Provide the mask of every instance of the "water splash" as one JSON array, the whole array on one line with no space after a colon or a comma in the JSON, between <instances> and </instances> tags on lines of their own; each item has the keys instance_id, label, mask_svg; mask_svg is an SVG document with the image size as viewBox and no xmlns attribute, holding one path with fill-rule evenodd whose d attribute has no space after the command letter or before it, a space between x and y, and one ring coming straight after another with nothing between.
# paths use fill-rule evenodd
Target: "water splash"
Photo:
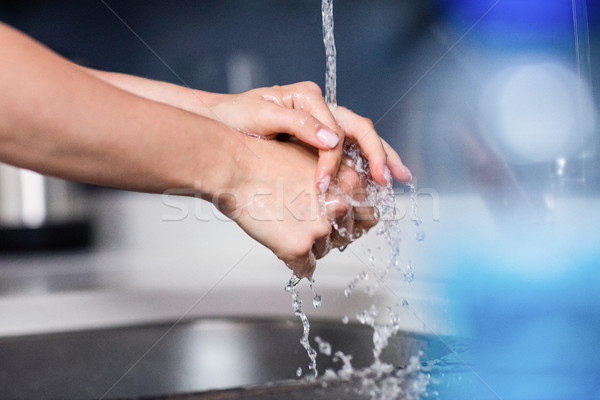
<instances>
[{"instance_id":1,"label":"water splash","mask_svg":"<svg viewBox=\"0 0 600 400\"><path fill-rule=\"evenodd\" d=\"M411 262L409 262L406 266L404 271L402 272L402 276L405 282L410 283L414 280L414 270L413 266Z\"/></svg>"},{"instance_id":2,"label":"water splash","mask_svg":"<svg viewBox=\"0 0 600 400\"><path fill-rule=\"evenodd\" d=\"M418 356L411 357L408 366L397 370L393 365L382 362L380 358L382 351L387 347L390 338L398 332L401 326L399 316L388 306L389 323L378 323L379 308L374 305L356 315L358 321L373 328L373 355L375 360L371 366L359 371L354 370L351 363L352 357L339 351L334 352L333 361L342 361L342 368L336 372L330 369L326 370L324 378L350 379L354 377L360 377L362 383L357 393L369 396L371 400L389 400L401 398L409 400L418 399L425 393L429 382L428 376L420 371L421 365ZM376 233L384 237L391 251L390 261L380 273L369 271L375 278L375 285L368 288L370 294L374 294L384 283L391 269L401 270L399 253L400 229L395 217L395 198L391 182L385 186L378 185L372 179L368 162L358 144L345 140L343 147L344 157L343 162L357 172L362 182L366 184L365 195L357 199L346 194L342 189L343 185L335 180L329 186L328 193L342 199L353 207L372 207L375 219L385 221ZM326 68L325 99L333 113L337 104L336 93L336 51L333 30L333 0L322 0L323 39L326 55ZM352 241L363 235L366 231L350 229L334 220L330 220L332 226L343 238ZM368 271L363 271L351 281L344 291L345 296L349 297L358 284L369 279ZM416 227L420 227L422 221L418 215L413 185L408 185L411 194L411 206ZM329 355L332 351L330 344L318 337L315 338L321 353ZM414 277L412 264L410 262L402 274L405 281L410 283ZM369 250L368 264L374 271L377 257ZM321 209L326 210L326 195L324 192L319 198ZM311 355L314 351L303 337L302 343L312 360ZM293 286L291 290L296 311L299 298ZM425 237L422 229L418 234L417 240L422 241ZM347 315L342 318L344 325L350 321ZM406 382L410 382L410 388L402 388ZM404 298L402 306L407 306L408 302ZM305 337L309 333L305 325ZM316 376L316 360L313 366ZM341 246L340 251L344 250L347 246ZM315 298L317 296L311 283ZM304 314L296 312L299 316Z\"/></svg>"},{"instance_id":3,"label":"water splash","mask_svg":"<svg viewBox=\"0 0 600 400\"><path fill-rule=\"evenodd\" d=\"M355 371L351 364L352 359L352 355L347 355L340 351L335 351L333 359L334 362L341 361L342 363L342 367L336 374L337 377L343 379L350 379L354 375Z\"/></svg>"},{"instance_id":4,"label":"water splash","mask_svg":"<svg viewBox=\"0 0 600 400\"><path fill-rule=\"evenodd\" d=\"M399 368L391 364L383 362L380 357L383 349L387 347L390 338L394 336L400 328L400 320L390 307L386 307L390 317L389 323L383 324L377 322L380 310L373 304L369 309L365 310L357 315L357 319L362 323L373 327L373 351L374 361L369 367L357 370L352 367L352 355L336 351L331 361L343 363L341 367L337 372L331 369L326 370L323 379L328 380L334 379L349 380L358 380L358 386L354 387L355 392L372 400L394 400L398 399L417 400L426 395L431 378L429 374L424 373L420 359L421 353L411 356L407 365ZM328 355L332 351L331 346L319 338L317 342L321 345L326 343Z\"/></svg>"},{"instance_id":5,"label":"water splash","mask_svg":"<svg viewBox=\"0 0 600 400\"><path fill-rule=\"evenodd\" d=\"M309 339L310 325L307 317L302 307L302 301L296 287L301 279L294 275L292 275L285 288L287 292L291 293L292 297L292 304L295 315L299 317L303 326L303 334L300 343L307 352L310 362L308 369L312 371L315 378L319 375L316 366L317 351L310 345ZM300 373L302 372L300 368Z\"/></svg>"},{"instance_id":6,"label":"water splash","mask_svg":"<svg viewBox=\"0 0 600 400\"><path fill-rule=\"evenodd\" d=\"M337 375L339 379L359 378L358 393L367 396L372 400L419 399L426 394L430 379L429 375L422 372L419 355L411 358L408 366L400 368L381 360L382 353L389 343L390 339L398 333L401 327L401 320L391 307L383 308L374 304L356 315L356 320L362 324L369 326L373 329L373 351L374 362L368 367L357 371L352 369L350 362L345 362ZM400 248L402 233L399 221L395 217L395 196L390 187L372 186L369 200L379 208L382 220L376 234L383 238L389 251L389 260L375 253L371 249L367 249L364 263L368 266L368 270L363 271L353 278L343 292L348 298L360 284L368 280L373 283L364 289L368 295L373 296L382 288L386 287L391 271L399 274L403 281L409 284L414 280L414 266L412 262L402 263ZM422 220L419 216L413 185L407 185L411 203L411 219L417 228L422 227ZM402 297L398 308L408 308L408 301ZM368 166L358 161L359 171L368 171ZM418 230L422 236L420 240L424 240L424 231ZM387 310L387 319L384 317Z\"/></svg>"},{"instance_id":7,"label":"water splash","mask_svg":"<svg viewBox=\"0 0 600 400\"><path fill-rule=\"evenodd\" d=\"M362 184L362 190L352 195L346 193L345 184L337 177L332 180L327 191L319 197L320 206L324 214L329 203L325 198L333 198L337 201L342 201L354 208L361 208L363 212L367 210L372 210L374 220L393 220L395 213L395 199L392 184L380 185L373 180L368 161L357 143L345 141L343 145L343 163L347 166L354 169ZM337 234L349 242L354 241L364 235L369 230L353 224L350 227L346 225L347 221L343 218L339 219L330 218L329 221ZM375 262L375 255L369 255L370 262Z\"/></svg>"},{"instance_id":8,"label":"water splash","mask_svg":"<svg viewBox=\"0 0 600 400\"><path fill-rule=\"evenodd\" d=\"M354 288L355 288L360 281L364 281L369 279L369 275L366 271L362 271L350 282L344 291L344 295L347 297L350 297Z\"/></svg>"},{"instance_id":9,"label":"water splash","mask_svg":"<svg viewBox=\"0 0 600 400\"><path fill-rule=\"evenodd\" d=\"M324 355L329 356L332 354L332 348L330 343L325 341L318 336L315 337L315 342L317 343L319 348L319 352Z\"/></svg>"}]
</instances>

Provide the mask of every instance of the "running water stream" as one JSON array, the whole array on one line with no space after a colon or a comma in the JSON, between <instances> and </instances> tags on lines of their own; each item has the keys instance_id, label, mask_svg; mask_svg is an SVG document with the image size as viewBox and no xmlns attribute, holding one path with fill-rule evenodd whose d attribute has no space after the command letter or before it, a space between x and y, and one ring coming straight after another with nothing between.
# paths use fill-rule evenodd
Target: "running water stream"
<instances>
[{"instance_id":1,"label":"running water stream","mask_svg":"<svg viewBox=\"0 0 600 400\"><path fill-rule=\"evenodd\" d=\"M325 100L327 104L334 107L337 103L336 94L336 78L337 74L336 69L336 51L334 35L333 0L322 0L321 10L322 16L323 36L323 40L325 48L326 60Z\"/></svg>"},{"instance_id":2,"label":"running water stream","mask_svg":"<svg viewBox=\"0 0 600 400\"><path fill-rule=\"evenodd\" d=\"M325 99L332 112L336 105L336 51L333 30L333 0L322 0L321 13L322 11L323 38L326 54L326 82ZM293 274L284 289L292 295L292 304L295 315L299 317L303 326L303 333L300 343L307 352L310 362L308 367L314 377L318 377L318 371L316 365L316 360L317 352L310 344L309 338L310 328L310 324L306 315L302 307L302 301L296 287L302 279ZM314 279L309 278L310 286L313 292L313 306L318 309L321 305L321 297L316 292ZM302 375L302 368L299 367L297 373L298 378ZM325 198L321 197L320 201L322 206Z\"/></svg>"},{"instance_id":3,"label":"running water stream","mask_svg":"<svg viewBox=\"0 0 600 400\"><path fill-rule=\"evenodd\" d=\"M412 357L408 366L398 370L393 365L382 362L380 356L390 338L400 330L400 320L390 307L386 307L389 315L389 323L376 322L381 308L373 304L355 317L358 321L373 328L373 352L374 362L370 367L356 371L351 364L352 356L339 351L333 352L333 359L343 363L339 371L326 370L324 378L348 379L354 376L361 378L361 386L357 392L369 395L372 400L387 400L396 399L401 392L406 398L420 398L421 394L425 393L428 381L420 371L419 357ZM344 142L344 156L348 165L354 168L366 185L366 197L358 201L344 192L338 182L334 180L328 189L328 193L342 198L354 207L372 207L376 216L384 221L377 233L385 239L390 251L391 259L382 271L375 271L375 256L370 252L369 261L372 267L369 272L364 271L351 281L344 293L346 297L351 296L353 288L373 275L376 287L370 289L370 295L374 295L379 288L385 285L385 281L392 267L398 270L399 237L399 229L395 216L395 198L391 182L385 186L378 185L371 177L369 164L357 143ZM325 99L331 111L335 114L336 102L336 50L333 29L333 0L322 0L323 39L326 55L326 68ZM308 368L316 379L318 375L316 363L317 352L310 344L309 338L310 326L308 319L302 307L302 301L296 288L301 279L293 275L286 286L286 291L291 293L294 312L302 321L303 333L300 342L307 352L310 362ZM331 219L332 227L342 236L352 241L366 232L349 232ZM321 353L330 357L332 353L331 345L318 336L315 340ZM313 304L316 309L321 306L321 298L314 289L315 280L309 277L310 286L313 292ZM409 263L402 275L408 284L412 279L412 265ZM416 214L416 202L411 195L411 203L415 224L419 226L421 221ZM412 389L408 392L402 387L410 376L412 380ZM420 230L416 239L421 242L425 237ZM302 376L302 368L298 368L297 377ZM414 192L414 188L408 184L410 194ZM323 208L325 195L319 200ZM348 323L348 317L344 317L342 323ZM403 298L402 307L408 303Z\"/></svg>"},{"instance_id":4,"label":"running water stream","mask_svg":"<svg viewBox=\"0 0 600 400\"><path fill-rule=\"evenodd\" d=\"M319 375L316 366L316 362L317 352L310 344L309 338L310 326L307 316L302 307L302 301L296 287L301 279L295 275L292 275L285 288L287 292L291 293L292 297L292 303L295 315L299 317L303 326L303 334L300 343L307 352L310 362L308 369L312 371L315 378ZM313 304L317 309L321 304L321 297L316 294L314 287L314 281L312 278L308 278L314 294ZM297 371L297 377L302 376L302 369L300 366Z\"/></svg>"},{"instance_id":5,"label":"running water stream","mask_svg":"<svg viewBox=\"0 0 600 400\"><path fill-rule=\"evenodd\" d=\"M369 367L359 370L352 367L352 356L335 349L322 338L316 336L315 341L320 353L329 356L341 363L341 368L337 371L329 369L324 372L323 379L349 379L358 377L361 383L357 391L373 400L412 399L419 399L427 395L427 390L431 377L422 371L422 365L418 355L412 356L406 366L396 366L383 362L380 357L390 338L400 330L400 318L393 308L370 304L355 316L357 321L373 328L373 353L374 361ZM391 184L386 187L382 187L374 183L370 177L369 167L358 146L345 143L344 154L358 173L367 177L369 197L360 205L369 205L377 209L382 222L377 234L383 238L388 246L390 257L384 268L376 268L374 253L369 250L367 268L350 281L344 292L345 297L350 297L357 288L373 283L364 290L371 296L382 288L390 290L385 280L393 273L399 273L401 278L409 285L414 279L413 265L410 261L404 266L399 260L400 228L393 215L384 217L382 210L395 210L395 199ZM333 0L322 0L323 39L326 57L325 99L333 114L337 105L336 86L336 49L333 30ZM586 4L586 0L572 0L577 69L581 87L590 82L591 76L589 33ZM303 335L301 342L311 361L308 369L317 377L316 360L317 351L310 345L308 334L310 327L298 293L295 288L300 280L293 275L285 289L292 294L294 310L297 316L303 321ZM426 239L422 225L423 221L418 214L415 189L409 184L411 219L416 227L415 240L420 243ZM329 189L334 195L345 196L334 181ZM310 279L310 284L313 289L315 307L320 303L320 299L314 291L314 280ZM395 307L409 307L408 301L401 297ZM333 227L344 235L343 230L332 221ZM345 325L351 320L348 316L343 316L342 321ZM354 199L346 198L354 206L358 205ZM299 367L298 377L303 373Z\"/></svg>"}]
</instances>

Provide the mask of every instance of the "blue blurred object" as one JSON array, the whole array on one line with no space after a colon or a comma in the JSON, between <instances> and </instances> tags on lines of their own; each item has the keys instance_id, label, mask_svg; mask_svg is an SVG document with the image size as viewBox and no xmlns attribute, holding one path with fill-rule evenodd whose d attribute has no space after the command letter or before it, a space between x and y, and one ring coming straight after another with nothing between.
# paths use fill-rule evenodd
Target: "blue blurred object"
<instances>
[{"instance_id":1,"label":"blue blurred object","mask_svg":"<svg viewBox=\"0 0 600 400\"><path fill-rule=\"evenodd\" d=\"M533 47L545 46L558 47L572 44L573 38L573 5L571 0L447 0L439 2L451 25L461 31L466 31L476 26L476 33L469 36L469 40L481 42L488 46L506 47L510 46L514 49L516 42L521 46Z\"/></svg>"},{"instance_id":2,"label":"blue blurred object","mask_svg":"<svg viewBox=\"0 0 600 400\"><path fill-rule=\"evenodd\" d=\"M470 242L469 247L455 253L456 277L451 289L452 297L461 304L461 316L474 341L472 370L466 374L472 376L464 382L464 390L479 399L529 400L600 399L600 359L597 353L600 348L600 292L597 287L600 280L600 250L583 244L579 247L576 240L564 242L557 237L553 239L544 234L530 236L512 233L511 237L505 237L475 246ZM596 229L586 233L598 235Z\"/></svg>"}]
</instances>

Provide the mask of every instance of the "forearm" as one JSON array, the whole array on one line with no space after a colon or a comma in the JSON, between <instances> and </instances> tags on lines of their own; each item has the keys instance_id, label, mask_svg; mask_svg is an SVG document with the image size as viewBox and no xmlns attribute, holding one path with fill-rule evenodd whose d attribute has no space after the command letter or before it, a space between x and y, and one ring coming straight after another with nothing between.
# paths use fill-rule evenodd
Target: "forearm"
<instances>
[{"instance_id":1,"label":"forearm","mask_svg":"<svg viewBox=\"0 0 600 400\"><path fill-rule=\"evenodd\" d=\"M148 99L166 104L210 118L219 120L219 118L212 109L211 103L223 94L207 92L165 82L148 79L126 74L103 71L84 67L79 67L93 76L121 89Z\"/></svg>"},{"instance_id":2,"label":"forearm","mask_svg":"<svg viewBox=\"0 0 600 400\"><path fill-rule=\"evenodd\" d=\"M139 97L97 79L28 38L0 23L0 47L3 53L0 59L0 161L59 177L136 191L161 192L170 188L190 188L200 185L205 197L227 184L232 137L233 133L216 121L196 115L174 107Z\"/></svg>"}]
</instances>

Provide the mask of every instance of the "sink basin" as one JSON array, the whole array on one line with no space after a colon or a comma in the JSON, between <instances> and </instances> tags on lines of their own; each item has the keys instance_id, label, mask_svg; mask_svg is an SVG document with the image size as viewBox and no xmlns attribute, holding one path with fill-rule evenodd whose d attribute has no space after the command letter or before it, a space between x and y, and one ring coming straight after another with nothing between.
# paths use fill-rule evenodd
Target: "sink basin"
<instances>
[{"instance_id":1,"label":"sink basin","mask_svg":"<svg viewBox=\"0 0 600 400\"><path fill-rule=\"evenodd\" d=\"M299 342L303 330L299 322L293 319L221 318L204 318L179 321L105 329L0 338L0 399L58 398L63 399L102 398L205 399L336 398L331 394L336 391L348 391L349 382L330 382L325 389L319 380L310 382L296 377L298 367L302 368L304 376L308 375L309 358ZM332 350L352 355L353 368L364 368L372 363L372 328L365 326L315 320L311 322L311 344L317 349L314 337L318 336L331 344ZM420 355L421 363L442 358L450 352L439 339L421 335L401 333L392 338L381 359L401 368L407 365L411 356ZM319 354L316 365L321 376L328 367L339 371L341 363L331 357ZM343 398L353 398L358 395L346 393Z\"/></svg>"}]
</instances>

